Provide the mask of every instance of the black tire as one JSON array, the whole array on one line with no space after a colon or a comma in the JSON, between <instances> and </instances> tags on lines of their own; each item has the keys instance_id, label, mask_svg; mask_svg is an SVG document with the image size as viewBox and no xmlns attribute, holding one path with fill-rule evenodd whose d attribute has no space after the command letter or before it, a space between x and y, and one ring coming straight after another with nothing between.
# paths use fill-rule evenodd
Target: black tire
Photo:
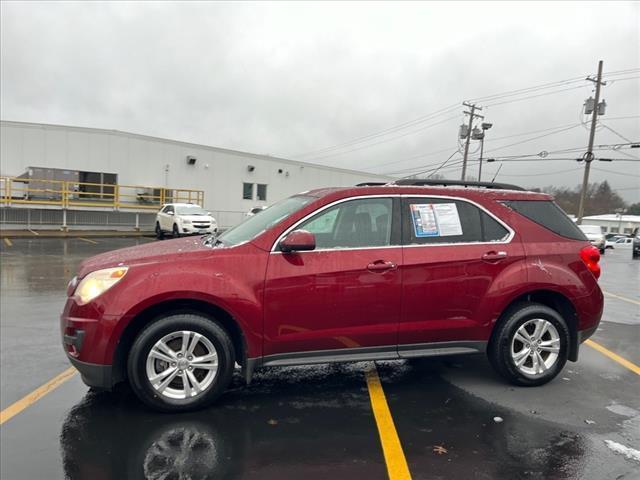
<instances>
[{"instance_id":1,"label":"black tire","mask_svg":"<svg viewBox=\"0 0 640 480\"><path fill-rule=\"evenodd\" d=\"M491 364L500 375L511 383L520 386L537 386L545 384L555 378L562 369L567 361L570 343L570 333L566 323L558 312L542 304L529 302L516 305L507 311L497 324L487 352ZM522 372L516 365L511 355L512 341L518 329L531 319L543 319L548 321L556 328L560 342L560 350L557 358L551 367L541 374L531 375Z\"/></svg>"},{"instance_id":2,"label":"black tire","mask_svg":"<svg viewBox=\"0 0 640 480\"><path fill-rule=\"evenodd\" d=\"M164 239L164 233L161 228L159 222L156 222L155 230L156 236L157 239L160 240Z\"/></svg>"},{"instance_id":3,"label":"black tire","mask_svg":"<svg viewBox=\"0 0 640 480\"><path fill-rule=\"evenodd\" d=\"M129 382L134 392L140 400L153 409L164 412L179 412L199 409L211 404L225 391L231 379L235 363L235 354L232 341L226 331L213 320L196 314L183 314L170 315L152 323L141 332L136 339L129 353L127 367ZM193 397L185 399L168 398L158 393L149 381L146 371L146 363L148 354L154 345L166 335L183 330L188 330L202 335L212 343L217 353L218 369L211 384L200 393Z\"/></svg>"},{"instance_id":4,"label":"black tire","mask_svg":"<svg viewBox=\"0 0 640 480\"><path fill-rule=\"evenodd\" d=\"M174 238L178 238L180 235L179 230L177 224L174 224L172 230L172 235Z\"/></svg>"}]
</instances>

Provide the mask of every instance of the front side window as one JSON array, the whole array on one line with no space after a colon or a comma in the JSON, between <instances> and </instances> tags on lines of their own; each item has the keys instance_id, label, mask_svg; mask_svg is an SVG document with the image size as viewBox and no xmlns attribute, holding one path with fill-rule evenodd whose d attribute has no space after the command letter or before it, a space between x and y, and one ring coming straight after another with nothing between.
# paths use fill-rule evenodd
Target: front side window
<instances>
[{"instance_id":1,"label":"front side window","mask_svg":"<svg viewBox=\"0 0 640 480\"><path fill-rule=\"evenodd\" d=\"M391 245L392 231L393 201L389 198L373 198L346 201L329 208L319 213L296 228L306 230L316 235L316 249L334 249L371 247Z\"/></svg>"},{"instance_id":2,"label":"front side window","mask_svg":"<svg viewBox=\"0 0 640 480\"><path fill-rule=\"evenodd\" d=\"M509 236L509 232L506 228L485 212L467 201L437 198L410 198L403 201L403 238L406 245L498 242L505 241Z\"/></svg>"},{"instance_id":3,"label":"front side window","mask_svg":"<svg viewBox=\"0 0 640 480\"><path fill-rule=\"evenodd\" d=\"M172 206L167 206L164 211L164 213L174 213L174 207Z\"/></svg>"}]
</instances>

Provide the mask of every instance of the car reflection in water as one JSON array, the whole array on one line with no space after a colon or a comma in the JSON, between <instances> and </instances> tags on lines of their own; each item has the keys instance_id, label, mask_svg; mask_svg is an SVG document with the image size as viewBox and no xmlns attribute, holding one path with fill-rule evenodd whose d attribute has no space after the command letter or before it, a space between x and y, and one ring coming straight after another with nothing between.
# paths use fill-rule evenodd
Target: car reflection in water
<instances>
[{"instance_id":1,"label":"car reflection in water","mask_svg":"<svg viewBox=\"0 0 640 480\"><path fill-rule=\"evenodd\" d=\"M251 387L244 386L238 373L234 378L231 390L215 405L202 411L180 414L160 414L146 409L126 387L115 393L90 392L67 414L60 437L63 466L67 479L98 480L142 479L155 480L189 480L251 478L271 479L386 478L387 474L364 376L365 363L265 369L257 372ZM428 472L435 478L468 478L470 474L476 478L581 478L590 454L583 436L557 425L488 403L443 380L441 373L451 368L462 368L490 378L488 367L472 356L456 360L461 366L452 367L451 361L426 359L413 362L378 362L378 368L412 474ZM448 462L432 452L435 445L443 445L449 449ZM505 418L503 423L492 422L495 415Z\"/></svg>"}]
</instances>

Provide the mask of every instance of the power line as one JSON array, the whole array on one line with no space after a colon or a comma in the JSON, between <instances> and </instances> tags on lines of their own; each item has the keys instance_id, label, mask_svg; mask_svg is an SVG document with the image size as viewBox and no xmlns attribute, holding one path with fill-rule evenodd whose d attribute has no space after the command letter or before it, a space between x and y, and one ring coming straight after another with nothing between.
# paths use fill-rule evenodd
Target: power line
<instances>
[{"instance_id":1,"label":"power line","mask_svg":"<svg viewBox=\"0 0 640 480\"><path fill-rule=\"evenodd\" d=\"M600 121L600 125L613 133L627 142L632 143L634 143L632 141L615 130L601 122Z\"/></svg>"},{"instance_id":2,"label":"power line","mask_svg":"<svg viewBox=\"0 0 640 480\"><path fill-rule=\"evenodd\" d=\"M456 115L435 123L424 126L416 130L411 131L388 139L383 140L370 144L364 145L340 152L332 153L320 156L315 156L310 158L309 160L318 160L335 156L339 156L342 155L381 144L396 140L419 132L442 124L459 118L460 116Z\"/></svg>"},{"instance_id":3,"label":"power line","mask_svg":"<svg viewBox=\"0 0 640 480\"><path fill-rule=\"evenodd\" d=\"M591 167L595 170L608 173L610 174L614 174L640 178L640 175L633 174L626 172L618 172L597 167Z\"/></svg>"},{"instance_id":4,"label":"power line","mask_svg":"<svg viewBox=\"0 0 640 480\"><path fill-rule=\"evenodd\" d=\"M449 112L455 108L457 108L457 104L438 110L434 112L400 124L369 134L345 142L315 150L305 152L294 155L294 157L299 156L306 156L316 153L320 153L367 141L370 139L389 134L399 130L411 127L427 121Z\"/></svg>"}]
</instances>

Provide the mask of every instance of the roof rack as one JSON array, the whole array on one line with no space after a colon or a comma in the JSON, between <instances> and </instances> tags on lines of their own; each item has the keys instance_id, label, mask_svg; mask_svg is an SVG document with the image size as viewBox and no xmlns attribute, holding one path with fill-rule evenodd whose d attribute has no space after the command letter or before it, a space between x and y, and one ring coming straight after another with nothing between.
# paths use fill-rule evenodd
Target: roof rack
<instances>
[{"instance_id":1,"label":"roof rack","mask_svg":"<svg viewBox=\"0 0 640 480\"><path fill-rule=\"evenodd\" d=\"M480 187L489 189L525 191L525 189L519 186L510 184L487 182L467 181L445 180L413 179L401 179L391 183L395 185L408 186L433 186L470 187Z\"/></svg>"},{"instance_id":2,"label":"roof rack","mask_svg":"<svg viewBox=\"0 0 640 480\"><path fill-rule=\"evenodd\" d=\"M386 182L363 182L356 185L358 187L378 186L382 186L387 185L389 184Z\"/></svg>"}]
</instances>

